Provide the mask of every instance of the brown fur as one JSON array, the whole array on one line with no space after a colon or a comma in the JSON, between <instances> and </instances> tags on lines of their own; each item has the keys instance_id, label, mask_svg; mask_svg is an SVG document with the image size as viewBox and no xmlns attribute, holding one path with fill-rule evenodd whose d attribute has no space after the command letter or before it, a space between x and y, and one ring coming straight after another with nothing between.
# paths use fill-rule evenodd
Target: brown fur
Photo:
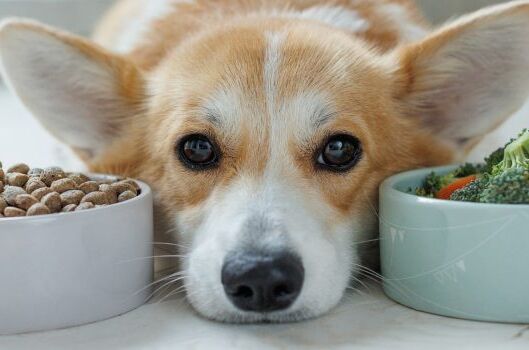
<instances>
[{"instance_id":1,"label":"brown fur","mask_svg":"<svg viewBox=\"0 0 529 350\"><path fill-rule=\"evenodd\" d=\"M256 133L255 125L261 125L268 131L263 96L259 94L247 97L263 112L242 123L240 135L221 135L193 116L194 103L210 93L220 80L239 81L243 91L259 91L263 83L263 59L266 44L262 33L266 30L288 28L289 34L284 51L289 53L285 66L281 67L280 96L286 99L298 92L318 84L317 88L330 92L341 113L326 130L313 137L312 143L292 151L301 173L284 174L297 182L302 181L296 176L301 175L307 189L316 188L342 214L349 214L359 206L363 196L373 201L379 182L392 173L420 166L443 164L453 159L450 150L435 142L422 131L418 120L401 119L405 108L392 97L398 95L396 79L370 52L370 46L386 52L400 41L392 25L372 25L370 30L360 36L363 41L350 41L350 34L321 27L308 30L306 25L296 25L287 20L267 20L265 11L262 19L246 19L242 14L285 5L280 1L215 1L201 0L191 4L177 4L171 13L155 23L147 39L126 57L144 70L153 70L164 57L171 56L172 63L163 67L172 77L173 82L164 82L159 91L175 91L174 83L187 87L186 97L192 99L173 110L168 105L177 105L178 97L169 94L156 97L148 114L132 126L144 131L132 131L108 153L91 162L92 170L104 172L115 172L144 179L153 184L171 212L195 206L206 200L212 191L229 183L240 172L261 176L267 163L266 152L255 152L268 148L270 135ZM317 150L325 134L333 130L352 131L364 144L364 160L353 172L339 175L315 170L312 155L305 150ZM197 132L210 134L223 150L223 160L219 168L205 173L195 173L182 166L174 154L175 141L182 135ZM122 17L139 9L127 1L118 4L103 23L96 37L102 42L105 34ZM355 9L373 23L389 23L375 11L380 2L364 1L355 6L349 1L333 1L338 5ZM425 22L409 0L386 1L406 6L412 19L425 26ZM323 3L319 1L290 1L289 8L300 9ZM180 44L184 38L193 37L193 33L202 38L196 46L193 41ZM339 77L339 63L347 68L347 77ZM230 145L227 137L239 139ZM301 147L292 141L293 148ZM307 45L306 36L312 37Z\"/></svg>"},{"instance_id":2,"label":"brown fur","mask_svg":"<svg viewBox=\"0 0 529 350\"><path fill-rule=\"evenodd\" d=\"M191 3L176 3L171 11L154 23L149 31L145 36L144 42L127 56L144 69L151 70L170 52L184 40L199 32L206 31L214 31L216 27L251 13L256 13L265 19L269 10L276 9L284 9L303 10L317 5L336 6L353 9L370 22L378 24L372 26L364 33L360 34L361 38L380 50L386 51L396 46L401 41L397 33L397 24L376 11L383 4L397 4L406 8L411 20L416 22L420 26L427 28L427 23L411 0L366 0L354 2L347 0L288 0L198 0ZM143 9L139 1L121 0L116 5L105 17L96 31L95 36L96 41L111 47L116 41L116 33L123 29L129 19L140 14Z\"/></svg>"}]
</instances>

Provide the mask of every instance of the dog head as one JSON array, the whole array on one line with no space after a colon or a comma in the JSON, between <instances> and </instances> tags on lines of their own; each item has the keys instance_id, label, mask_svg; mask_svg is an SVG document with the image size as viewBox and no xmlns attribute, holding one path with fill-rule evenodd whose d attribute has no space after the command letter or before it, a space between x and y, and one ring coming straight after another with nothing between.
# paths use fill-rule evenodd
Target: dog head
<instances>
[{"instance_id":1,"label":"dog head","mask_svg":"<svg viewBox=\"0 0 529 350\"><path fill-rule=\"evenodd\" d=\"M436 31L423 40L382 54L339 30L300 20L242 19L229 24L211 28L174 49L155 70L144 72L126 57L115 55L84 39L31 22L9 21L0 29L0 58L8 83L47 129L74 149L96 171L119 173L147 180L157 192L157 202L174 227L183 246L185 282L189 300L201 314L213 319L233 322L298 320L323 314L339 302L351 278L356 278L362 269L364 243L377 237L376 201L378 184L388 175L411 168L449 163L520 107L528 94L529 80L525 74L529 67L529 5L526 1L499 6L465 17Z\"/></svg>"}]
</instances>

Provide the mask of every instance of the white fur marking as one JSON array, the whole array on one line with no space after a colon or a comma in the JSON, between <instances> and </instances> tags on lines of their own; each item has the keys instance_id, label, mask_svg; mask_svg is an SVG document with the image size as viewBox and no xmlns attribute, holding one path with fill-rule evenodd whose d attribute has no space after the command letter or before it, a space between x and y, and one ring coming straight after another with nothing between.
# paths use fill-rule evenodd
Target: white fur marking
<instances>
[{"instance_id":1,"label":"white fur marking","mask_svg":"<svg viewBox=\"0 0 529 350\"><path fill-rule=\"evenodd\" d=\"M396 24L396 28L399 32L401 41L414 41L419 40L423 38L427 35L427 31L425 29L414 22L405 8L400 5L396 4L387 4L379 7L378 10L383 16Z\"/></svg>"},{"instance_id":2,"label":"white fur marking","mask_svg":"<svg viewBox=\"0 0 529 350\"><path fill-rule=\"evenodd\" d=\"M364 32L369 29L370 26L368 21L360 16L356 11L347 9L339 6L315 6L299 12L288 12L282 15L283 16L289 18L295 18L319 21L333 27L346 30L355 33L359 33Z\"/></svg>"},{"instance_id":3,"label":"white fur marking","mask_svg":"<svg viewBox=\"0 0 529 350\"><path fill-rule=\"evenodd\" d=\"M159 19L168 13L176 3L192 3L194 0L150 0L145 2L145 6L140 16L130 19L129 23L120 38L115 49L119 52L124 53L131 51L142 37L148 29L151 23Z\"/></svg>"},{"instance_id":4,"label":"white fur marking","mask_svg":"<svg viewBox=\"0 0 529 350\"><path fill-rule=\"evenodd\" d=\"M265 91L268 113L273 114L276 99L279 69L281 62L281 56L280 51L282 40L281 34L276 33L268 33L267 35L268 45L266 53L264 68Z\"/></svg>"}]
</instances>

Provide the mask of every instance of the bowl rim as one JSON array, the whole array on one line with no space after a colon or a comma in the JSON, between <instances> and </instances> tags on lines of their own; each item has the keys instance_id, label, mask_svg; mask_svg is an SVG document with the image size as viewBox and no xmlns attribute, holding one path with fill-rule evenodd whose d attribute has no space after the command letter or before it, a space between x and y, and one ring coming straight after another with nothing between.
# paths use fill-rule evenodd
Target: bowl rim
<instances>
[{"instance_id":1,"label":"bowl rim","mask_svg":"<svg viewBox=\"0 0 529 350\"><path fill-rule=\"evenodd\" d=\"M74 216L88 215L96 212L108 210L129 205L142 200L146 197L152 195L152 190L148 184L142 181L135 179L131 179L134 181L140 186L141 194L132 199L122 202L109 205L105 207L94 208L89 210L76 211L63 213L64 212L50 214L46 215L30 216L7 218L6 217L0 218L0 226L4 223L11 223L19 221L28 222L32 220L37 220L61 218L66 218ZM91 177L117 178L117 175L94 173L85 173Z\"/></svg>"},{"instance_id":2,"label":"bowl rim","mask_svg":"<svg viewBox=\"0 0 529 350\"><path fill-rule=\"evenodd\" d=\"M413 204L417 204L441 207L460 208L469 208L474 209L485 208L489 209L493 208L500 209L522 209L529 210L529 204L504 204L482 203L465 202L446 200L433 198L421 197L411 193L404 192L396 188L398 184L407 179L414 178L425 175L432 172L447 172L461 166L458 164L451 165L423 168L407 171L393 175L382 182L380 186L380 196L390 196L402 202Z\"/></svg>"}]
</instances>

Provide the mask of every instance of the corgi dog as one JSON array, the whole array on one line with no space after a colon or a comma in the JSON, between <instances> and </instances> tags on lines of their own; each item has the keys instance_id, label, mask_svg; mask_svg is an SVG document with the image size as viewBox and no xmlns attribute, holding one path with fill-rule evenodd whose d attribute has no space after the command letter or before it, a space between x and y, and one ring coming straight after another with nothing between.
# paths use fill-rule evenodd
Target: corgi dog
<instances>
[{"instance_id":1,"label":"corgi dog","mask_svg":"<svg viewBox=\"0 0 529 350\"><path fill-rule=\"evenodd\" d=\"M9 19L0 26L0 62L6 82L47 130L74 150L93 172L111 173L143 179L156 191L156 224L163 240L172 236L181 248L181 272L188 300L203 317L224 322L278 322L297 321L322 315L338 304L349 284L376 265L377 248L366 243L377 239L377 193L379 184L388 176L409 169L446 164L461 160L472 147L522 106L529 92L529 1L515 1L491 7L432 29L411 0L120 0L103 19L92 41L30 20Z\"/></svg>"}]
</instances>

